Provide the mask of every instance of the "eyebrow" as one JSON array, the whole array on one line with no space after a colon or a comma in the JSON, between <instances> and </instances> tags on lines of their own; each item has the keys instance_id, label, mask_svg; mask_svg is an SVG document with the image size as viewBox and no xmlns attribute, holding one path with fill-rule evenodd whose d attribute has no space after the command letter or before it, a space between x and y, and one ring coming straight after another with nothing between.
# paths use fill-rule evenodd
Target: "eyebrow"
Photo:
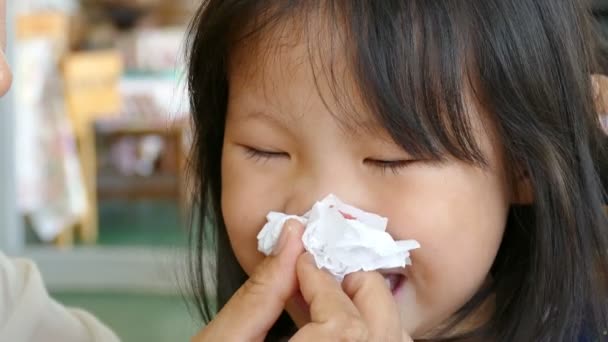
<instances>
[{"instance_id":1,"label":"eyebrow","mask_svg":"<svg viewBox=\"0 0 608 342\"><path fill-rule=\"evenodd\" d=\"M296 120L298 119L293 115L286 117L279 115L272 114L268 112L259 110L255 110L239 115L239 122L254 121L264 121L279 129L290 131L290 126L289 121ZM357 122L352 126L342 126L343 130L347 137L357 139L361 136L361 134L373 135L386 143L393 143L393 140L379 133L378 130L382 130L384 128L378 124L375 120L362 120Z\"/></svg>"},{"instance_id":2,"label":"eyebrow","mask_svg":"<svg viewBox=\"0 0 608 342\"><path fill-rule=\"evenodd\" d=\"M289 127L287 120L281 117L262 111L251 111L242 116L241 121L265 121L270 124L279 128L286 129Z\"/></svg>"}]
</instances>

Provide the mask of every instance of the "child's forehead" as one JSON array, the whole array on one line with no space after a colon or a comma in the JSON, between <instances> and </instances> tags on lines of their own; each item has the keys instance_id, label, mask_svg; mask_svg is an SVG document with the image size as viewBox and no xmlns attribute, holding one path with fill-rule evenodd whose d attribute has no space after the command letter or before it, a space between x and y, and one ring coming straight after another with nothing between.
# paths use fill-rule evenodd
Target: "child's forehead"
<instances>
[{"instance_id":1,"label":"child's forehead","mask_svg":"<svg viewBox=\"0 0 608 342\"><path fill-rule=\"evenodd\" d=\"M351 138L359 136L375 137L378 142L394 145L395 141L388 132L387 122L383 122L381 114L369 105L364 96L374 96L362 92L356 72L344 49L336 49L331 47L328 40L307 40L300 36L296 40L286 31L280 31L283 35L278 35L276 41L262 35L234 47L230 57L228 72L229 97L230 103L228 115L245 121L259 121L270 122L279 127L291 127L305 121L307 114L306 108L293 105L290 101L304 98L317 97L323 104L327 114L331 116L347 137ZM477 122L479 112L471 94L462 94L468 114L473 114ZM413 104L410 109L417 106ZM450 120L446 115L445 120Z\"/></svg>"},{"instance_id":2,"label":"child's forehead","mask_svg":"<svg viewBox=\"0 0 608 342\"><path fill-rule=\"evenodd\" d=\"M337 38L338 32L333 33L321 28L314 28L314 30L304 29L296 22L288 22L284 24L274 26L247 36L231 45L228 56L228 75L237 72L242 75L257 76L263 75L270 71L281 69L288 75L295 68L306 68L311 72L320 72L324 70L335 72L339 70L343 73L348 70L347 47L342 39Z\"/></svg>"},{"instance_id":3,"label":"child's forehead","mask_svg":"<svg viewBox=\"0 0 608 342\"><path fill-rule=\"evenodd\" d=\"M274 118L285 121L298 122L306 113L309 102L323 103L324 108L345 130L359 132L376 132L384 130L373 112L364 101L354 74L343 52L328 48L325 41L314 46L305 40L285 40L286 35L275 42L266 39L258 40L258 45L247 43L235 48L231 54L227 77L228 81L230 98L241 107L246 107L252 118ZM289 110L283 110L286 106Z\"/></svg>"},{"instance_id":4,"label":"child's forehead","mask_svg":"<svg viewBox=\"0 0 608 342\"><path fill-rule=\"evenodd\" d=\"M255 110L244 108L245 109L229 112L228 119L231 123L245 127L260 127L257 125L264 125L277 131L281 131L293 133L298 132L307 127L311 130L315 131L319 126L314 124L316 119L321 116L328 117L331 122L337 129L336 134L350 143L373 143L373 146L382 147L382 146L395 148L395 141L391 138L389 133L377 122L371 117L367 119L361 118L361 121L355 122L338 114L330 113L302 113L298 114L291 112L273 112L272 110L264 111ZM320 131L316 131L315 135L317 139L323 139L323 136L317 135Z\"/></svg>"}]
</instances>

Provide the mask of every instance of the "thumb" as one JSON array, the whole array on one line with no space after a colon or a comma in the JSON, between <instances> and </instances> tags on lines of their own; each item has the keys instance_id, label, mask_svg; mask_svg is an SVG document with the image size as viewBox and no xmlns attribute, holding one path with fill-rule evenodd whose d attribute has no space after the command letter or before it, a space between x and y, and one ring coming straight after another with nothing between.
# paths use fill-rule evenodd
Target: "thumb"
<instances>
[{"instance_id":1,"label":"thumb","mask_svg":"<svg viewBox=\"0 0 608 342\"><path fill-rule=\"evenodd\" d=\"M304 251L301 239L304 228L302 224L296 220L288 220L284 226L277 247L273 255L266 257L249 278L237 291L215 318L204 330L211 330L213 336L226 338L228 334L236 340L263 340L267 333L283 311L285 303L296 291L297 287L296 266L297 257ZM222 334L217 336L214 331Z\"/></svg>"}]
</instances>

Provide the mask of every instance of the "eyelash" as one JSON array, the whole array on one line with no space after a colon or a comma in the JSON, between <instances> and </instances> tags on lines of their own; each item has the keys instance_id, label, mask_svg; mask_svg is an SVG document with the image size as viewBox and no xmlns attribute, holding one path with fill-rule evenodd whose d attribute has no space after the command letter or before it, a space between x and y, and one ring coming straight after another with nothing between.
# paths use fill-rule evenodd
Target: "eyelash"
<instances>
[{"instance_id":1,"label":"eyelash","mask_svg":"<svg viewBox=\"0 0 608 342\"><path fill-rule=\"evenodd\" d=\"M278 152L266 151L255 149L250 147L246 147L246 149L247 157L257 162L265 162L273 158L281 158L288 157L290 156L286 153L282 152Z\"/></svg>"},{"instance_id":2,"label":"eyelash","mask_svg":"<svg viewBox=\"0 0 608 342\"><path fill-rule=\"evenodd\" d=\"M405 168L412 164L416 160L390 160L392 161L381 160L367 159L363 162L370 164L375 167L379 169L382 173L391 172L394 174L397 174Z\"/></svg>"},{"instance_id":3,"label":"eyelash","mask_svg":"<svg viewBox=\"0 0 608 342\"><path fill-rule=\"evenodd\" d=\"M364 162L380 170L382 173L391 172L394 174L398 174L401 170L407 167L416 160L384 160L366 159ZM284 152L276 152L260 150L249 147L246 148L247 157L257 162L265 162L271 159L278 158L289 158L288 154Z\"/></svg>"}]
</instances>

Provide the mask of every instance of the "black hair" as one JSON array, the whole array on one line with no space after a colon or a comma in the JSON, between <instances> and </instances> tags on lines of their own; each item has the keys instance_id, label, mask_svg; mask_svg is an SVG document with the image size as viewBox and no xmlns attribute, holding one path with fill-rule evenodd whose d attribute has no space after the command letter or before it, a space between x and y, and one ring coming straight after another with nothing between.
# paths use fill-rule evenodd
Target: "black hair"
<instances>
[{"instance_id":1,"label":"black hair","mask_svg":"<svg viewBox=\"0 0 608 342\"><path fill-rule=\"evenodd\" d=\"M221 155L229 88L229 62L236 48L297 21L304 30L309 23L328 26L318 29L335 38L333 50L344 55L364 103L393 140L414 156L440 160L448 156L483 167L485 160L475 140L462 95L470 92L494 126L512 177L527 177L532 185L534 200L532 206L511 208L502 244L492 268L493 281L477 293L446 325L453 326L475 311L490 296L494 297L495 311L484 325L469 333L449 340L538 341L575 341L583 334L595 339L606 339L608 284L608 226L602 204L602 191L594 163L599 123L594 109L590 75L595 65L594 56L595 46L590 7L584 0L323 0L207 0L202 3L189 30L188 77L194 135L193 158L197 220L191 232L192 254L190 273L196 304L207 323L247 278L231 250L221 212ZM294 326L284 314L269 333L269 339L293 332ZM334 81L336 94L340 89L331 64L319 73ZM309 35L310 53L320 42ZM308 20L317 14L329 20Z\"/></svg>"}]
</instances>

